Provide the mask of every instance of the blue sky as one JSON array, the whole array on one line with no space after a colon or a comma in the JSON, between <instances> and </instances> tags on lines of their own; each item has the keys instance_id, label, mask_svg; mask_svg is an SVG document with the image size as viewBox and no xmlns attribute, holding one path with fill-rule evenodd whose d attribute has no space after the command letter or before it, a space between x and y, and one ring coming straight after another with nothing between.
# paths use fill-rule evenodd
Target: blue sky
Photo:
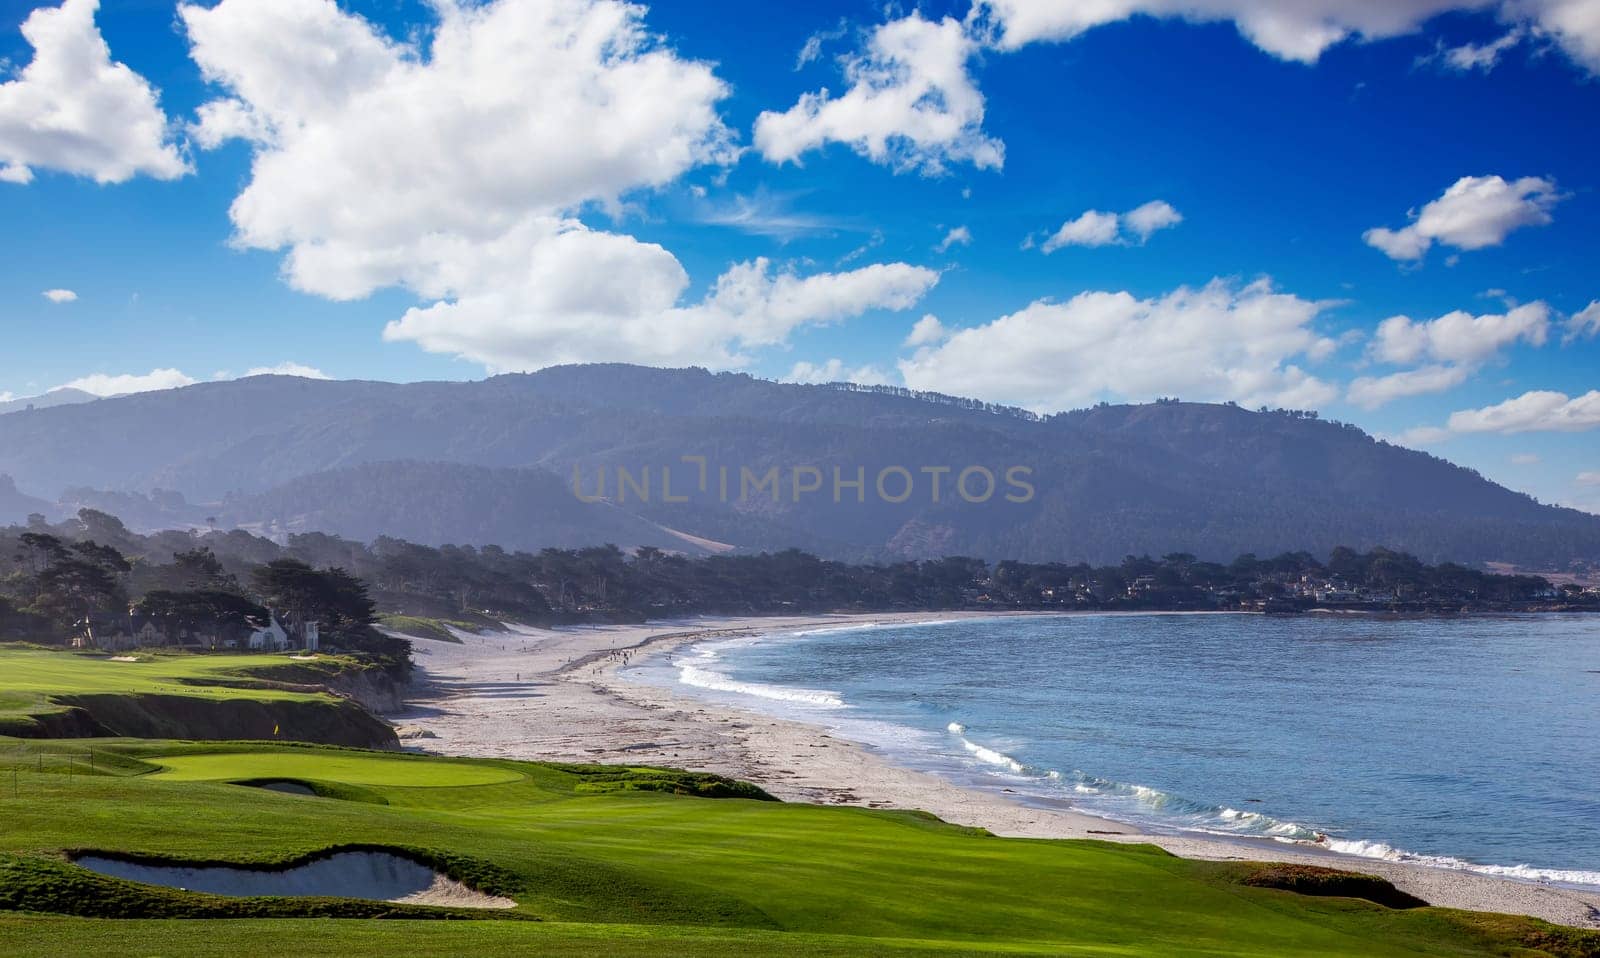
<instances>
[{"instance_id":1,"label":"blue sky","mask_svg":"<svg viewBox=\"0 0 1600 958\"><path fill-rule=\"evenodd\" d=\"M602 0L504 0L475 4L306 0L33 4L0 1L0 216L0 302L5 303L0 395L26 396L74 382L102 392L240 375L290 364L337 378L456 379L581 359L708 365L797 380L857 377L1048 409L1161 396L1306 407L1439 454L1544 499L1600 511L1600 323L1600 164L1600 0L1395 0L1385 3L1111 0L1095 23L1067 0L907 5L682 3L629 10Z\"/></svg>"}]
</instances>

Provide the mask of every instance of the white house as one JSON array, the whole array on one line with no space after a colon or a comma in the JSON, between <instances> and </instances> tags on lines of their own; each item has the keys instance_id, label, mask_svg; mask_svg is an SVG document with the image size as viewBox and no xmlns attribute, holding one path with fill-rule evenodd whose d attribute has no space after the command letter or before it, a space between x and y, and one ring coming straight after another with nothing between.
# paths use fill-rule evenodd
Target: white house
<instances>
[{"instance_id":1,"label":"white house","mask_svg":"<svg viewBox=\"0 0 1600 958\"><path fill-rule=\"evenodd\" d=\"M272 651L282 651L287 649L290 643L288 634L274 615L267 626L254 629L250 632L247 643L248 647L253 650Z\"/></svg>"}]
</instances>

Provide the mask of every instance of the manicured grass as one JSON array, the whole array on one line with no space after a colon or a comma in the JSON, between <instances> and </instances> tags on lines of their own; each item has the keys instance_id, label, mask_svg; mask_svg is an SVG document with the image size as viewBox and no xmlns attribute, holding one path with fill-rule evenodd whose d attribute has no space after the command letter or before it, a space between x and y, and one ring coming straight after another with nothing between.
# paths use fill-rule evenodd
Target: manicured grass
<instances>
[{"instance_id":1,"label":"manicured grass","mask_svg":"<svg viewBox=\"0 0 1600 958\"><path fill-rule=\"evenodd\" d=\"M148 760L160 767L157 778L170 781L231 781L247 779L306 779L366 786L420 787L463 787L521 781L524 776L517 769L466 762L421 759L356 752L332 752L311 754L245 751L163 757Z\"/></svg>"},{"instance_id":2,"label":"manicured grass","mask_svg":"<svg viewBox=\"0 0 1600 958\"><path fill-rule=\"evenodd\" d=\"M55 742L57 763L40 772L25 752L11 762L0 745L0 853L46 902L65 850L101 850L187 862L279 863L332 847L356 843L412 850L479 888L517 900L522 921L427 922L264 918L250 920L110 921L55 917L0 918L0 954L130 954L215 955L280 952L285 942L307 955L801 955L1032 953L1114 955L1591 955L1600 953L1600 938L1520 918L1471 916L1433 908L1394 910L1364 901L1248 886L1235 870L1175 858L1149 846L1002 839L912 813L702 798L596 784L671 780L661 771L386 755L315 747L147 742L97 743L96 774L66 775L58 763L89 743ZM279 794L225 783L236 776L341 782L381 797L388 804ZM143 885L94 894L137 912ZM212 899L202 914L228 914L228 899ZM684 781L684 791L715 795L717 789Z\"/></svg>"},{"instance_id":3,"label":"manicured grass","mask_svg":"<svg viewBox=\"0 0 1600 958\"><path fill-rule=\"evenodd\" d=\"M364 669L360 663L334 655L298 660L286 655L159 652L131 652L132 661L119 661L117 656L15 647L0 647L0 734L46 737L104 734L183 738L282 739L364 745L386 745L394 741L392 732L348 701L316 689L343 671Z\"/></svg>"},{"instance_id":4,"label":"manicured grass","mask_svg":"<svg viewBox=\"0 0 1600 958\"><path fill-rule=\"evenodd\" d=\"M248 671L296 664L283 655L233 654L127 653L138 661L115 661L111 656L36 649L0 647L0 686L0 719L63 709L50 701L53 696L107 694L164 694L217 700L244 697L260 701L283 700L326 700L327 696L260 686L241 689L235 686L248 680Z\"/></svg>"}]
</instances>

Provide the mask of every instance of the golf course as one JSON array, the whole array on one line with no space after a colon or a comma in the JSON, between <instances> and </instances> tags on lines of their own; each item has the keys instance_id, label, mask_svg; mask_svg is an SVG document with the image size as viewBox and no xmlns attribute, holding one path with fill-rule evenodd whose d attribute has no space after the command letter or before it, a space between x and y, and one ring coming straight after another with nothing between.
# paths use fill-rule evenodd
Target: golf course
<instances>
[{"instance_id":1,"label":"golf course","mask_svg":"<svg viewBox=\"0 0 1600 958\"><path fill-rule=\"evenodd\" d=\"M79 654L26 646L0 646L0 736L43 737L106 736L194 738L273 738L334 744L393 747L393 731L357 704L326 690L332 685L363 677L373 670L340 655L298 659L280 655L205 655L145 652L127 656Z\"/></svg>"},{"instance_id":2,"label":"golf course","mask_svg":"<svg viewBox=\"0 0 1600 958\"><path fill-rule=\"evenodd\" d=\"M654 769L464 760L270 743L188 743L120 740L0 742L0 953L15 955L147 954L231 956L292 940L296 955L733 954L1017 953L1255 955L1593 955L1600 944L1594 935L1535 921L1253 887L1271 870L1184 860L1147 846L1002 839L912 813L783 804L724 779ZM510 909L434 908L355 899L223 897L104 877L73 862L88 853L155 865L284 867L348 849L381 850L426 864L478 892L515 901ZM1354 883L1345 892L1384 899L1383 885Z\"/></svg>"}]
</instances>

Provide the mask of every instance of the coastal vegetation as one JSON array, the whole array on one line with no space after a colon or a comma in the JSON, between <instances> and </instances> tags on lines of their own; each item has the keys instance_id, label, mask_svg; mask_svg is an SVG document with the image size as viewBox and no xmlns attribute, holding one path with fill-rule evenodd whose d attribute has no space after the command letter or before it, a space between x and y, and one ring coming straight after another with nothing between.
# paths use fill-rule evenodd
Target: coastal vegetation
<instances>
[{"instance_id":1,"label":"coastal vegetation","mask_svg":"<svg viewBox=\"0 0 1600 958\"><path fill-rule=\"evenodd\" d=\"M1378 880L1318 876L1312 896L1264 886L1247 867L1184 860L1146 845L1003 839L914 813L787 804L741 797L734 783L706 775L684 790L647 786L685 775L661 770L439 758L304 746L127 742L0 743L0 811L0 951L9 954L157 953L176 956L241 954L293 940L297 955L528 954L930 954L1459 955L1587 956L1600 949L1597 935L1528 919L1374 903L1387 886ZM72 863L86 853L156 864L280 868L344 850L385 851L426 864L477 891L515 900L505 912L422 907L348 899L228 898L110 879ZM241 786L265 780L317 783L324 790L308 796Z\"/></svg>"},{"instance_id":2,"label":"coastal vegetation","mask_svg":"<svg viewBox=\"0 0 1600 958\"><path fill-rule=\"evenodd\" d=\"M521 552L490 546L424 546L385 536L367 544L321 533L290 535L283 544L242 531L133 533L114 517L87 509L69 521L0 529L0 638L72 644L86 616L134 607L173 635L200 632L211 636L269 613L320 623L323 645L359 655L403 677L409 665L407 636L443 641L508 620L532 624L621 621L699 615L1000 609L1039 610L1250 610L1285 612L1321 608L1408 612L1511 611L1600 609L1600 591L1530 575L1492 573L1452 563L1428 565L1412 555L1381 548L1361 552L1341 546L1322 559L1303 551L1268 557L1245 555L1223 564L1187 554L1129 556L1114 565L985 561L967 556L872 565L827 560L799 550L692 557L646 546L629 553L613 545Z\"/></svg>"}]
</instances>

